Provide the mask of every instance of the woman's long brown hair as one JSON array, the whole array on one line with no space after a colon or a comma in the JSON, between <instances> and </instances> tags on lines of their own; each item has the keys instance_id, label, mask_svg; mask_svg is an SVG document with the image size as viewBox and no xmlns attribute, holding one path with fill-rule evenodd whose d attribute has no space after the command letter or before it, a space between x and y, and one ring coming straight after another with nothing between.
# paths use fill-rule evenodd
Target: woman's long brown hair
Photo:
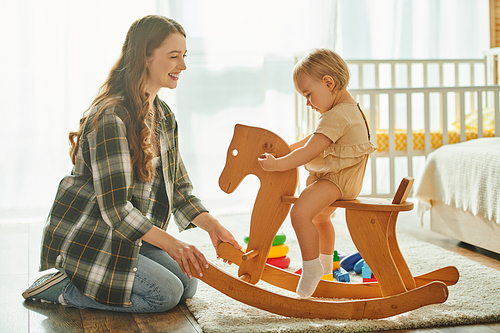
<instances>
[{"instance_id":1,"label":"woman's long brown hair","mask_svg":"<svg viewBox=\"0 0 500 333\"><path fill-rule=\"evenodd\" d=\"M154 174L154 168L151 162L154 156L151 141L151 130L147 123L149 108L149 94L146 90L147 76L146 60L161 44L166 37L172 33L180 33L186 37L185 31L180 24L173 20L162 16L148 15L134 22L128 32L120 56L111 70L105 82L101 87L97 96L81 118L78 131L69 132L70 150L70 156L73 164L76 164L79 145L85 124L90 110L98 104L99 108L92 124L95 128L99 114L107 108L119 105L123 106L129 113L130 121L128 125L127 137L130 147L132 168L140 181L150 181Z\"/></svg>"}]
</instances>

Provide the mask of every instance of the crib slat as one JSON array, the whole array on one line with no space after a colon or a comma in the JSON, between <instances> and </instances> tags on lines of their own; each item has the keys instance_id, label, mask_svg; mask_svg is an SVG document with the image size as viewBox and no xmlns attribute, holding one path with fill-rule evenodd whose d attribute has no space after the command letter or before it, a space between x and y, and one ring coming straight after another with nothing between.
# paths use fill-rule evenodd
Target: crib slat
<instances>
[{"instance_id":1,"label":"crib slat","mask_svg":"<svg viewBox=\"0 0 500 333\"><path fill-rule=\"evenodd\" d=\"M427 69L428 64L426 63L422 63L423 69L423 87L427 87L428 85L428 67Z\"/></svg>"},{"instance_id":2,"label":"crib slat","mask_svg":"<svg viewBox=\"0 0 500 333\"><path fill-rule=\"evenodd\" d=\"M377 119L376 98L375 93L373 93L369 95L370 97L370 129L372 136L372 140L374 140L377 146L377 133L376 135L377 127ZM372 175L371 176L372 194L378 194L376 181L377 177L377 172L376 161L378 154L377 150L372 153L370 158L371 162L371 171Z\"/></svg>"},{"instance_id":3,"label":"crib slat","mask_svg":"<svg viewBox=\"0 0 500 333\"><path fill-rule=\"evenodd\" d=\"M494 72L491 70L489 70L494 68L493 56L486 54L485 57L484 76L485 74L485 85L493 85L494 83L493 76L494 78Z\"/></svg>"},{"instance_id":4,"label":"crib slat","mask_svg":"<svg viewBox=\"0 0 500 333\"><path fill-rule=\"evenodd\" d=\"M495 97L494 98L495 102L494 105L495 129L495 136L500 136L500 114L499 101L499 92L497 91L494 92Z\"/></svg>"},{"instance_id":5,"label":"crib slat","mask_svg":"<svg viewBox=\"0 0 500 333\"><path fill-rule=\"evenodd\" d=\"M472 63L468 64L470 65L470 86L474 86L475 84L474 76L475 74L474 64Z\"/></svg>"},{"instance_id":6,"label":"crib slat","mask_svg":"<svg viewBox=\"0 0 500 333\"><path fill-rule=\"evenodd\" d=\"M407 121L407 128L406 143L408 160L407 165L408 171L408 175L413 178L413 161L414 151L413 138L412 103L412 93L406 93Z\"/></svg>"},{"instance_id":7,"label":"crib slat","mask_svg":"<svg viewBox=\"0 0 500 333\"><path fill-rule=\"evenodd\" d=\"M410 63L405 64L407 65L407 86L409 89L412 85L412 64Z\"/></svg>"},{"instance_id":8,"label":"crib slat","mask_svg":"<svg viewBox=\"0 0 500 333\"><path fill-rule=\"evenodd\" d=\"M486 71L487 85L494 85L498 84L498 70L500 70L500 66L497 66L497 62L496 60L498 56L497 56L493 54L489 54L488 56L487 54L487 62L485 70Z\"/></svg>"},{"instance_id":9,"label":"crib slat","mask_svg":"<svg viewBox=\"0 0 500 333\"><path fill-rule=\"evenodd\" d=\"M494 84L498 84L499 83L500 71L499 61L500 56L498 53L497 55L493 57L492 61L493 61L494 74L493 81L494 79Z\"/></svg>"},{"instance_id":10,"label":"crib slat","mask_svg":"<svg viewBox=\"0 0 500 333\"><path fill-rule=\"evenodd\" d=\"M483 113L482 96L483 92L481 91L477 91L477 113L478 111L477 120L477 126L478 124L477 130L477 134L478 138L482 138L484 134L483 133Z\"/></svg>"},{"instance_id":11,"label":"crib slat","mask_svg":"<svg viewBox=\"0 0 500 333\"><path fill-rule=\"evenodd\" d=\"M424 125L425 129L424 136L424 144L425 154L426 156L430 153L432 149L431 144L431 139L430 118L430 107L429 96L429 92L424 92Z\"/></svg>"},{"instance_id":12,"label":"crib slat","mask_svg":"<svg viewBox=\"0 0 500 333\"><path fill-rule=\"evenodd\" d=\"M439 63L439 86L442 87L444 86L444 76L443 63Z\"/></svg>"},{"instance_id":13,"label":"crib slat","mask_svg":"<svg viewBox=\"0 0 500 333\"><path fill-rule=\"evenodd\" d=\"M395 63L391 63L391 87L394 88L396 87L396 76Z\"/></svg>"},{"instance_id":14,"label":"crib slat","mask_svg":"<svg viewBox=\"0 0 500 333\"><path fill-rule=\"evenodd\" d=\"M465 92L460 90L459 94L459 98L460 118L460 142L465 142L466 140L465 121Z\"/></svg>"},{"instance_id":15,"label":"crib slat","mask_svg":"<svg viewBox=\"0 0 500 333\"><path fill-rule=\"evenodd\" d=\"M448 121L448 93L446 92L442 92L441 95L441 106L442 126L442 145L447 145L449 142Z\"/></svg>"},{"instance_id":16,"label":"crib slat","mask_svg":"<svg viewBox=\"0 0 500 333\"><path fill-rule=\"evenodd\" d=\"M393 93L388 94L389 110L389 134L388 138L389 140L388 144L389 154L389 162L390 176L391 174L390 181L390 193L394 193L395 189L395 180L393 175L395 175L395 117L395 94Z\"/></svg>"},{"instance_id":17,"label":"crib slat","mask_svg":"<svg viewBox=\"0 0 500 333\"><path fill-rule=\"evenodd\" d=\"M493 83L491 82L490 81L490 71L487 69L491 68L491 63L489 58L490 58L489 56L485 56L484 76L485 78L485 85L490 85Z\"/></svg>"}]
</instances>

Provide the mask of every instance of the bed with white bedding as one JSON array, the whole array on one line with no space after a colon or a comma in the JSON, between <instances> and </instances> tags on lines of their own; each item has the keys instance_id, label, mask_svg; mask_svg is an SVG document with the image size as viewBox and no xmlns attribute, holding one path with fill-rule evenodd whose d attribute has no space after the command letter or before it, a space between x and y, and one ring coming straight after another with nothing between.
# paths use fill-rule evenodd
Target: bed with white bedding
<instances>
[{"instance_id":1,"label":"bed with white bedding","mask_svg":"<svg viewBox=\"0 0 500 333\"><path fill-rule=\"evenodd\" d=\"M443 146L429 154L421 177L417 177L413 196L419 200L420 214L430 209L431 223L431 230L455 239L499 253L500 253L500 138L483 138L455 144Z\"/></svg>"}]
</instances>

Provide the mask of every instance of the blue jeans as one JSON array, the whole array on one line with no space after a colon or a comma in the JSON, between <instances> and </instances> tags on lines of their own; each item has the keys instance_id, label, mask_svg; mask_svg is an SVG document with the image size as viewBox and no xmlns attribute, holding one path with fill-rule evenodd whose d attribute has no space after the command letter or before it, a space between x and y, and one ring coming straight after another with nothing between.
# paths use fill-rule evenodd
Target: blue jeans
<instances>
[{"instance_id":1,"label":"blue jeans","mask_svg":"<svg viewBox=\"0 0 500 333\"><path fill-rule=\"evenodd\" d=\"M174 260L163 250L143 241L138 258L138 263L137 270L132 290L131 301L133 305L130 307L121 307L104 305L86 296L82 293L70 282L65 286L62 293L64 300L67 306L79 308L91 308L110 311L143 313L168 311L196 293L198 280L194 278L190 279L184 274L175 260Z\"/></svg>"}]
</instances>

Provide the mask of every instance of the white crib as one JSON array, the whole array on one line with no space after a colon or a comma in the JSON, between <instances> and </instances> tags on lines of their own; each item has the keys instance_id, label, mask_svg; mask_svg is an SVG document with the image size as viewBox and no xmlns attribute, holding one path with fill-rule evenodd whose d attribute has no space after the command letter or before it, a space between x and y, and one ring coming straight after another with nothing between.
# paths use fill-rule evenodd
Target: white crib
<instances>
[{"instance_id":1,"label":"white crib","mask_svg":"<svg viewBox=\"0 0 500 333\"><path fill-rule=\"evenodd\" d=\"M372 134L372 142L379 147L371 156L365 179L362 195L374 197L392 197L401 178L407 175L414 177L418 175L427 155L440 146L488 136L500 136L500 124L498 75L497 58L500 53L500 48L487 51L484 59L437 59L415 60L347 60L351 73L351 80L348 90L360 104L367 117ZM318 114L307 107L305 98L296 94L296 132L299 139L312 132L316 126Z\"/></svg>"}]
</instances>

